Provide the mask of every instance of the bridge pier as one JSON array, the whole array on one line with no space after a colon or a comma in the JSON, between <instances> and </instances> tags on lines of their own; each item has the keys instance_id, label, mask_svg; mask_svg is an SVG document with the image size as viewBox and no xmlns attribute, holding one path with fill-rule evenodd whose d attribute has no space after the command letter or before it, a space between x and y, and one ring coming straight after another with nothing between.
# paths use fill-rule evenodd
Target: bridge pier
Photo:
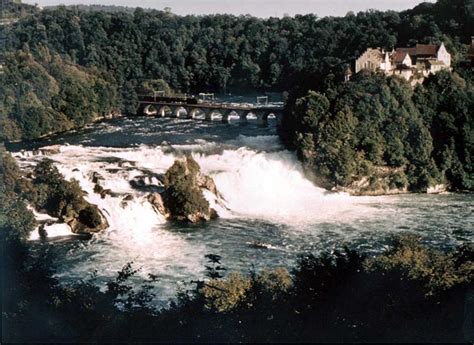
<instances>
[{"instance_id":1,"label":"bridge pier","mask_svg":"<svg viewBox=\"0 0 474 345\"><path fill-rule=\"evenodd\" d=\"M247 123L247 117L249 112L246 110L238 110L236 111L235 111L238 116L239 120L239 123Z\"/></svg>"},{"instance_id":2,"label":"bridge pier","mask_svg":"<svg viewBox=\"0 0 474 345\"><path fill-rule=\"evenodd\" d=\"M213 122L212 121L212 114L214 111L214 109L203 109L205 116L205 121Z\"/></svg>"},{"instance_id":3,"label":"bridge pier","mask_svg":"<svg viewBox=\"0 0 474 345\"><path fill-rule=\"evenodd\" d=\"M140 104L138 109L137 110L136 114L141 116L145 116L146 115L146 111L147 105L145 104Z\"/></svg>"},{"instance_id":4,"label":"bridge pier","mask_svg":"<svg viewBox=\"0 0 474 345\"><path fill-rule=\"evenodd\" d=\"M275 111L274 114L276 119L277 125L278 126L280 126L282 121L283 113L282 111Z\"/></svg>"},{"instance_id":5,"label":"bridge pier","mask_svg":"<svg viewBox=\"0 0 474 345\"><path fill-rule=\"evenodd\" d=\"M229 123L229 119L230 115L231 114L233 110L226 110L222 111L222 123Z\"/></svg>"},{"instance_id":6,"label":"bridge pier","mask_svg":"<svg viewBox=\"0 0 474 345\"><path fill-rule=\"evenodd\" d=\"M160 107L157 113L157 116L161 117L165 117L166 115L166 111L167 107L165 106L161 106L163 107Z\"/></svg>"},{"instance_id":7,"label":"bridge pier","mask_svg":"<svg viewBox=\"0 0 474 345\"><path fill-rule=\"evenodd\" d=\"M268 117L270 113L266 112L268 111L264 111L258 110L260 111L256 111L257 121L257 123L259 126L266 127L268 126Z\"/></svg>"},{"instance_id":8,"label":"bridge pier","mask_svg":"<svg viewBox=\"0 0 474 345\"><path fill-rule=\"evenodd\" d=\"M173 106L171 107L172 115L171 117L175 118L179 118L179 110L183 107L179 106Z\"/></svg>"},{"instance_id":9,"label":"bridge pier","mask_svg":"<svg viewBox=\"0 0 474 345\"><path fill-rule=\"evenodd\" d=\"M193 117L191 115L192 108L186 107L185 109L186 113L186 117L184 118L189 119L193 119Z\"/></svg>"},{"instance_id":10,"label":"bridge pier","mask_svg":"<svg viewBox=\"0 0 474 345\"><path fill-rule=\"evenodd\" d=\"M187 118L190 119L194 119L200 110L199 108L195 107L190 107L186 109L187 113Z\"/></svg>"}]
</instances>

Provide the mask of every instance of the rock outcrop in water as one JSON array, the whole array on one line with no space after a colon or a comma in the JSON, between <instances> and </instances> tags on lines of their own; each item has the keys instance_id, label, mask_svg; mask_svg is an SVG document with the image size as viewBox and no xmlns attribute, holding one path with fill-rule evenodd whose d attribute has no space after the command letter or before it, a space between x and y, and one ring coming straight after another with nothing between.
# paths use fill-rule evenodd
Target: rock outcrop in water
<instances>
[{"instance_id":1,"label":"rock outcrop in water","mask_svg":"<svg viewBox=\"0 0 474 345\"><path fill-rule=\"evenodd\" d=\"M394 168L379 166L373 166L370 174L360 176L347 185L328 188L326 184L323 186L336 192L343 192L358 196L373 196L388 195L405 194L410 193L408 179L402 168ZM425 192L429 194L436 194L446 192L448 188L446 184L437 184L439 185L429 186L425 189L422 189L417 192Z\"/></svg>"},{"instance_id":2,"label":"rock outcrop in water","mask_svg":"<svg viewBox=\"0 0 474 345\"><path fill-rule=\"evenodd\" d=\"M331 188L332 191L350 193L348 194L359 196L370 196L389 195L404 194L409 193L407 179L401 168L373 167L370 175L363 175L356 178L350 183L344 186L338 186Z\"/></svg>"},{"instance_id":3,"label":"rock outcrop in water","mask_svg":"<svg viewBox=\"0 0 474 345\"><path fill-rule=\"evenodd\" d=\"M106 218L98 208L96 205L85 203L89 204L82 209L77 212L77 210L72 212L66 216L70 218L63 217L63 219L71 228L72 232L79 234L86 234L91 233L98 232L105 229L109 226Z\"/></svg>"},{"instance_id":4,"label":"rock outcrop in water","mask_svg":"<svg viewBox=\"0 0 474 345\"><path fill-rule=\"evenodd\" d=\"M192 157L188 156L183 159L176 160L173 165L169 168L164 177L164 191L161 193L153 193L148 196L149 201L159 213L163 214L168 219L195 223L203 221L208 221L217 217L217 212L211 208L203 193L203 189L206 189L218 196L218 193L216 186L212 178L201 173L198 163Z\"/></svg>"},{"instance_id":5,"label":"rock outcrop in water","mask_svg":"<svg viewBox=\"0 0 474 345\"><path fill-rule=\"evenodd\" d=\"M36 166L32 180L25 183L25 193L32 204L38 211L45 212L51 216L56 217L61 221L69 225L72 231L77 234L87 234L101 231L105 229L109 226L107 220L100 210L96 205L91 204L84 199L84 194L77 181L73 180L69 181L65 180L58 170L49 159L45 159Z\"/></svg>"}]
</instances>

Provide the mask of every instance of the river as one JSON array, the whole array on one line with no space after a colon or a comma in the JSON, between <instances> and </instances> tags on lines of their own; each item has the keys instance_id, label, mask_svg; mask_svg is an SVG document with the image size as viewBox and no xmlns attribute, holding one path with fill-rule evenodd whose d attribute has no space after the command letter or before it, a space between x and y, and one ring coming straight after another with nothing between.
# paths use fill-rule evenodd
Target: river
<instances>
[{"instance_id":1,"label":"river","mask_svg":"<svg viewBox=\"0 0 474 345\"><path fill-rule=\"evenodd\" d=\"M76 178L87 193L86 199L100 207L109 220L110 228L88 240L73 238L65 225L47 226L48 244L56 253L57 277L63 282L92 279L102 287L128 262L133 261L135 267L141 269L134 281L138 283L149 273L157 275L156 291L159 301L165 301L175 296L178 287L188 281L204 278L205 254L220 254L226 270L247 272L251 269L280 266L292 267L301 253L327 251L341 248L346 244L370 255L387 247L392 234L411 232L421 236L423 242L441 248L448 248L474 240L473 195L448 194L430 195L418 194L376 197L352 197L345 194L333 194L315 186L303 177L301 166L294 154L283 148L276 134L275 120L271 119L268 127L259 127L253 119L243 125L236 122L225 124L183 119L137 117L117 119L91 125L83 129L31 144L9 146L21 167L30 168L45 156L51 158L67 179ZM192 154L205 174L212 176L224 200L215 206L221 218L206 224L182 225L168 223L154 211L145 196L157 186L155 174L164 173L174 160L185 153ZM104 179L101 184L116 194L103 197L93 192L92 174L99 173ZM32 149L59 144L59 151L35 155ZM30 237L34 244L42 244L36 232ZM209 193L205 196L215 205L215 196Z\"/></svg>"}]
</instances>

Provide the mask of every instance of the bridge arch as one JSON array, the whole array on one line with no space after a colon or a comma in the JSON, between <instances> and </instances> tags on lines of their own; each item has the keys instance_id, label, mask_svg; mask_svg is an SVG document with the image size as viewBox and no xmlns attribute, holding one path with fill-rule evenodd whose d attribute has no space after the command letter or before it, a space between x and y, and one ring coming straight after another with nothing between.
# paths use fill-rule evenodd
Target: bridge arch
<instances>
[{"instance_id":1,"label":"bridge arch","mask_svg":"<svg viewBox=\"0 0 474 345\"><path fill-rule=\"evenodd\" d=\"M245 119L248 120L256 120L258 119L257 114L255 110L251 110L253 111L248 111L245 116Z\"/></svg>"},{"instance_id":2,"label":"bridge arch","mask_svg":"<svg viewBox=\"0 0 474 345\"><path fill-rule=\"evenodd\" d=\"M143 109L143 114L147 116L157 115L156 114L158 113L158 109L157 108L154 104L147 104Z\"/></svg>"},{"instance_id":3,"label":"bridge arch","mask_svg":"<svg viewBox=\"0 0 474 345\"><path fill-rule=\"evenodd\" d=\"M217 109L209 109L205 114L205 120L207 121L211 121L222 120L223 118L223 112Z\"/></svg>"},{"instance_id":4,"label":"bridge arch","mask_svg":"<svg viewBox=\"0 0 474 345\"><path fill-rule=\"evenodd\" d=\"M140 102L137 114L148 115L155 115L161 117L167 117L188 118L201 119L209 121L220 120L225 123L230 122L236 118L243 124L248 120L255 120L261 124L266 125L269 119L275 117L280 124L283 110L283 106L256 106L249 104L217 103L187 102L164 100L149 99L145 97Z\"/></svg>"},{"instance_id":5,"label":"bridge arch","mask_svg":"<svg viewBox=\"0 0 474 345\"><path fill-rule=\"evenodd\" d=\"M266 126L268 125L268 119L270 115L276 116L275 115L273 112L274 111L257 111L257 122L259 125Z\"/></svg>"},{"instance_id":6,"label":"bridge arch","mask_svg":"<svg viewBox=\"0 0 474 345\"><path fill-rule=\"evenodd\" d=\"M187 118L189 115L189 111L186 107L182 106L176 106L174 110L173 111L173 117L180 118ZM183 115L184 114L186 115Z\"/></svg>"},{"instance_id":7,"label":"bridge arch","mask_svg":"<svg viewBox=\"0 0 474 345\"><path fill-rule=\"evenodd\" d=\"M206 115L208 111L208 109L206 109L198 107L190 107L188 113L188 118L195 119L206 119Z\"/></svg>"},{"instance_id":8,"label":"bridge arch","mask_svg":"<svg viewBox=\"0 0 474 345\"><path fill-rule=\"evenodd\" d=\"M169 106L165 105L163 106L161 106L158 111L157 116L161 117L165 117L170 114L172 113L172 109Z\"/></svg>"},{"instance_id":9,"label":"bridge arch","mask_svg":"<svg viewBox=\"0 0 474 345\"><path fill-rule=\"evenodd\" d=\"M233 120L240 120L243 113L246 113L246 111L235 109L230 109L223 111L222 120L222 122L227 123L231 122Z\"/></svg>"}]
</instances>

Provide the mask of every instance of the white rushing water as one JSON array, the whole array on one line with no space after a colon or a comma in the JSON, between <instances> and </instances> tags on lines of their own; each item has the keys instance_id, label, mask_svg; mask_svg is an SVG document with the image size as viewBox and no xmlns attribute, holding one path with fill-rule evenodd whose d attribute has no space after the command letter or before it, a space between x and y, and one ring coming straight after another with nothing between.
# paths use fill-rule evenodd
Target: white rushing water
<instances>
[{"instance_id":1,"label":"white rushing water","mask_svg":"<svg viewBox=\"0 0 474 345\"><path fill-rule=\"evenodd\" d=\"M147 192L134 189L129 182L135 179L143 179L148 186L158 186L158 181L153 174L163 174L182 153L176 153L188 149L199 148L198 152L192 154L201 167L202 172L213 177L226 207L221 207L215 203L215 195L206 194L210 202L218 208L220 217L227 218L240 217L271 220L278 223L297 224L329 220L349 221L366 211L363 207L364 198L355 198L343 193L331 193L315 186L303 176L301 166L293 154L287 151L267 152L258 150L259 146L279 145L275 136L253 138L243 137L234 142L249 145L238 148L230 148L216 151L216 144L203 142L199 145L181 145L173 146L173 151L165 150L159 146L142 146L130 148L88 147L72 145L58 147L60 151L46 155L56 162L56 166L66 179L76 178L87 195L85 199L101 208L108 219L111 229L152 229L166 221L155 212L146 199ZM105 189L109 189L116 195L103 198L98 193L94 193L93 176L96 172L100 175L99 184ZM33 164L43 158L43 154L36 156L30 151L17 154L19 158L31 157L22 163ZM126 195L133 195L133 201L122 202ZM45 147L42 151L49 152L56 151Z\"/></svg>"},{"instance_id":2,"label":"white rushing water","mask_svg":"<svg viewBox=\"0 0 474 345\"><path fill-rule=\"evenodd\" d=\"M321 243L341 242L353 238L363 238L365 232L372 237L375 229L379 232L386 231L405 215L392 205L393 199L382 197L351 197L346 194L334 194L315 186L303 176L301 166L294 154L282 149L277 137L272 135L250 137L241 135L224 142L197 140L189 144L140 145L122 148L101 146L61 145L52 150L44 149L44 154L34 155L32 151L24 151L14 154L23 167L31 167L46 156L54 161L60 172L68 179L75 178L87 193L86 199L100 208L108 220L110 227L86 242L67 246L57 275L66 279L83 279L95 271L105 279L111 278L126 263L132 261L140 268L142 277L149 273L157 274L161 279L160 292L162 299L175 296L177 282L202 278L205 253L221 253L236 269L244 269L249 262L267 266L292 263L296 255ZM220 220L206 225L183 227L167 224L163 217L155 212L146 197L158 184L157 175L164 173L183 152L190 152L199 164L203 173L212 176L223 199L219 204L212 193L204 193L220 215ZM70 232L64 224L54 224L45 227L49 237L62 236ZM93 175L100 174L99 185L114 192L104 197L94 191ZM263 241L275 250L263 252L247 246L254 241ZM139 188L131 185L130 181L140 181ZM36 240L40 237L35 231L30 238ZM404 223L409 224L411 220L409 216ZM45 216L37 214L37 218Z\"/></svg>"}]
</instances>

